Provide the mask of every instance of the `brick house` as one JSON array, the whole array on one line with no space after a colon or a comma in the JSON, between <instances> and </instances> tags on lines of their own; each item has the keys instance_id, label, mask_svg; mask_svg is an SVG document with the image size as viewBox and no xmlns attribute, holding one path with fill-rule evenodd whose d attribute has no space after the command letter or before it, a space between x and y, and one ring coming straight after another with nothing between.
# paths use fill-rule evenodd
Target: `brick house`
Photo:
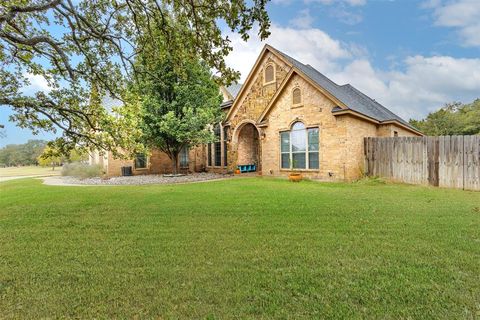
<instances>
[{"instance_id":1,"label":"brick house","mask_svg":"<svg viewBox=\"0 0 480 320\"><path fill-rule=\"evenodd\" d=\"M214 143L185 150L180 157L178 165L186 171L213 171L222 172L233 171L240 165L255 165L255 170L260 174L267 176L276 176L287 175L291 170L302 171L304 176L328 180L353 180L361 175L363 168L363 137L418 136L422 134L402 119L377 102L350 85L338 85L309 65L304 64L266 44L257 59L244 84L220 88L224 98L221 108L226 113L225 120L213 129L218 141ZM170 171L170 161L166 155L154 150L148 158L141 156L134 160L124 161L114 159L108 154L103 157L102 163L110 176L119 175L121 166L126 165L133 166L134 174L149 173L164 173ZM98 163L95 158L102 158L94 154L91 158L91 163Z\"/></svg>"}]
</instances>

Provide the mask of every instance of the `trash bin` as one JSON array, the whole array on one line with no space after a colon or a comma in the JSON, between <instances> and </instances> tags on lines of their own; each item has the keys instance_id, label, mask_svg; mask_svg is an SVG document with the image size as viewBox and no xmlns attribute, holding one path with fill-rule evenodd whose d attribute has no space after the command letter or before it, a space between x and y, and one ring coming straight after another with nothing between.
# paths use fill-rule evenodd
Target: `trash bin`
<instances>
[{"instance_id":1,"label":"trash bin","mask_svg":"<svg viewBox=\"0 0 480 320\"><path fill-rule=\"evenodd\" d=\"M130 166L122 166L121 168L121 172L122 176L132 176L132 167Z\"/></svg>"}]
</instances>

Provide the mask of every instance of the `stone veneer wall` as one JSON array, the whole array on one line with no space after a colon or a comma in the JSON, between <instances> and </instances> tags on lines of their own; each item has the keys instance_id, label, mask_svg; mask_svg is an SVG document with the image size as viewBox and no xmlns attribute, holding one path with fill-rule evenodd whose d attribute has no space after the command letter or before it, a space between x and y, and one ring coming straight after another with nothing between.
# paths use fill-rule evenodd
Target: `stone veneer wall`
<instances>
[{"instance_id":1,"label":"stone veneer wall","mask_svg":"<svg viewBox=\"0 0 480 320\"><path fill-rule=\"evenodd\" d=\"M267 116L268 125L264 130L265 135L262 141L262 161L263 175L288 175L290 170L280 169L280 131L290 130L290 125L296 121L302 121L306 127L319 127L319 147L320 151L319 158L319 170L303 170L303 176L330 180L343 179L345 170L344 166L346 153L345 148L347 131L345 118L336 118L331 112L335 104L300 76L295 75L290 80L277 100L274 106ZM301 89L302 99L302 106L292 108L292 90L297 87Z\"/></svg>"},{"instance_id":2,"label":"stone veneer wall","mask_svg":"<svg viewBox=\"0 0 480 320\"><path fill-rule=\"evenodd\" d=\"M286 64L281 60L271 53L267 53L261 62L259 62L259 68L250 83L246 83L245 93L236 98L241 100L237 103L236 109L230 119L230 135L235 132L238 135L236 131L246 120L256 122L283 81L290 70L290 66ZM234 166L238 163L238 152L236 143L230 143L228 149L228 170L235 170ZM275 82L264 86L264 68L270 63L275 65Z\"/></svg>"}]
</instances>

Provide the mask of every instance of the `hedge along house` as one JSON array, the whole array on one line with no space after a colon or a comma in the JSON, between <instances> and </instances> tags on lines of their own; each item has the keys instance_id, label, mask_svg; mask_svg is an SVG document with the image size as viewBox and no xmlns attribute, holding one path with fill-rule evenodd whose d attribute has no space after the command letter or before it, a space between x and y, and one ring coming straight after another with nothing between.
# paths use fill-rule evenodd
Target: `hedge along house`
<instances>
[{"instance_id":1,"label":"hedge along house","mask_svg":"<svg viewBox=\"0 0 480 320\"><path fill-rule=\"evenodd\" d=\"M286 175L293 170L302 171L305 176L320 179L351 180L359 177L363 169L363 137L417 136L422 134L395 114L350 85L338 85L313 68L298 61L270 46L266 45L261 52L240 91L228 109L227 115L222 127L223 136L227 149L224 165L231 171L242 165L254 164L256 171L264 175ZM213 165L209 159L207 168L216 168L218 163Z\"/></svg>"},{"instance_id":2,"label":"hedge along house","mask_svg":"<svg viewBox=\"0 0 480 320\"><path fill-rule=\"evenodd\" d=\"M364 161L363 150L363 137L419 136L423 134L383 106L350 85L338 85L309 65L304 64L266 44L257 59L244 84L220 88L224 100L220 107L226 114L224 122L213 127L217 142L184 150L179 159L180 167L189 172L201 171L232 172L239 167L254 170L259 174L276 176L287 175L293 170L300 171L307 177L328 180L354 180L362 174ZM125 161L114 159L108 152L103 163L108 176L120 175L122 166L133 166L133 174L160 173L168 173L172 164L166 155L154 149L149 157L140 154L136 159ZM91 159L91 163L95 163L95 154Z\"/></svg>"}]
</instances>

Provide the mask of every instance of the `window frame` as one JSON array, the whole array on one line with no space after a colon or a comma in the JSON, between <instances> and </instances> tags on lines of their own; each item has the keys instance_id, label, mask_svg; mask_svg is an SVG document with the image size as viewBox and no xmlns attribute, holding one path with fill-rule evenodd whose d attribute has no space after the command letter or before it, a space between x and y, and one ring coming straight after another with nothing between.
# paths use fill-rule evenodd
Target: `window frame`
<instances>
[{"instance_id":1,"label":"window frame","mask_svg":"<svg viewBox=\"0 0 480 320\"><path fill-rule=\"evenodd\" d=\"M213 162L212 159L212 143L208 143L207 146L207 165L208 167L212 167Z\"/></svg>"},{"instance_id":2,"label":"window frame","mask_svg":"<svg viewBox=\"0 0 480 320\"><path fill-rule=\"evenodd\" d=\"M274 63L270 62L266 64L264 69L263 72L263 85L268 85L274 83L276 83L276 68ZM268 67L272 67L273 77L271 81L267 81L266 78L266 72Z\"/></svg>"},{"instance_id":3,"label":"window frame","mask_svg":"<svg viewBox=\"0 0 480 320\"><path fill-rule=\"evenodd\" d=\"M178 158L179 164L179 168L185 169L183 168L189 168L190 159L189 158L189 151L190 151L188 146L184 146L181 150L179 154L179 160ZM182 165L182 161L185 156L186 160L186 165Z\"/></svg>"},{"instance_id":4,"label":"window frame","mask_svg":"<svg viewBox=\"0 0 480 320\"><path fill-rule=\"evenodd\" d=\"M304 106L303 105L303 96L302 91L300 87L297 86L293 88L291 92L292 98L292 108L296 108ZM294 94L295 90L299 90L300 94L300 102L296 103L295 104L294 98Z\"/></svg>"},{"instance_id":5,"label":"window frame","mask_svg":"<svg viewBox=\"0 0 480 320\"><path fill-rule=\"evenodd\" d=\"M214 134L216 139L213 145L212 163L214 167L221 167L222 165L222 129L219 123L214 128Z\"/></svg>"},{"instance_id":6,"label":"window frame","mask_svg":"<svg viewBox=\"0 0 480 320\"><path fill-rule=\"evenodd\" d=\"M223 142L222 140L223 156L222 160L223 162L223 166L226 167L228 166L228 145L227 140L229 127L228 126L224 126L223 129Z\"/></svg>"},{"instance_id":7,"label":"window frame","mask_svg":"<svg viewBox=\"0 0 480 320\"><path fill-rule=\"evenodd\" d=\"M148 170L149 162L149 157L144 153L140 154L136 154L133 160L133 166L134 170L140 171L141 170ZM142 156L146 159L144 159L145 167L137 167L137 159L140 157L138 156Z\"/></svg>"},{"instance_id":8,"label":"window frame","mask_svg":"<svg viewBox=\"0 0 480 320\"><path fill-rule=\"evenodd\" d=\"M295 121L288 130L279 130L279 145L280 149L279 156L280 156L279 163L279 170L291 172L292 171L301 171L318 172L320 169L320 129L319 125L313 125L309 126L305 125L302 121ZM292 151L292 132L297 130L293 130L294 125L299 122L303 124L304 128L297 131L303 131L305 135L305 151L297 152ZM299 154L305 154L305 168L293 168L292 162L294 153ZM318 139L317 144L317 150L310 151L309 134L310 130L317 130ZM318 168L310 168L310 154L315 153L318 155ZM288 139L289 147L287 152L282 151L282 134L286 134L284 133L288 133ZM288 168L282 167L282 155L288 154Z\"/></svg>"}]
</instances>

